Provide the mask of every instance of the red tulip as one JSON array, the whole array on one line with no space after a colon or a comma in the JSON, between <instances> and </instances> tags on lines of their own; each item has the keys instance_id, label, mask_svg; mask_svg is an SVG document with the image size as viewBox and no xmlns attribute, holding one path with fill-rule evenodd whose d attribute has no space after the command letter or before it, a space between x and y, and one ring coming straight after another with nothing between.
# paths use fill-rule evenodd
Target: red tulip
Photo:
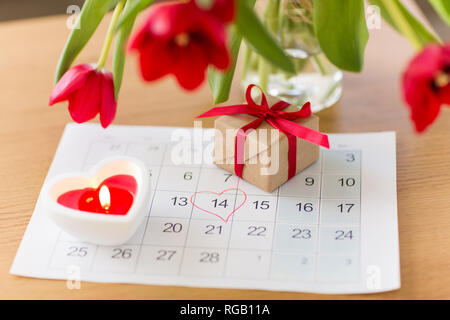
<instances>
[{"instance_id":1,"label":"red tulip","mask_svg":"<svg viewBox=\"0 0 450 320\"><path fill-rule=\"evenodd\" d=\"M221 20L226 23L233 21L235 14L235 0L212 0L213 2L212 6L209 10L210 12ZM190 0L193 2L199 3L195 1L195 0Z\"/></svg>"},{"instance_id":2,"label":"red tulip","mask_svg":"<svg viewBox=\"0 0 450 320\"><path fill-rule=\"evenodd\" d=\"M442 46L434 44L428 46L412 60L403 76L403 88L404 98L410 108L411 118L415 125L417 132L423 132L429 125L433 123L439 114L442 105L450 104L450 43Z\"/></svg>"},{"instance_id":3,"label":"red tulip","mask_svg":"<svg viewBox=\"0 0 450 320\"><path fill-rule=\"evenodd\" d=\"M111 124L115 116L116 110L116 102L114 92L114 87L113 76L110 72L97 70L94 65L83 64L71 68L65 73L56 85L51 94L49 104L52 105L59 102L67 100L69 103L68 109L72 118L75 122L80 123L90 120L100 113L100 119L101 125L105 128Z\"/></svg>"},{"instance_id":4,"label":"red tulip","mask_svg":"<svg viewBox=\"0 0 450 320\"><path fill-rule=\"evenodd\" d=\"M212 65L221 70L227 69L230 63L230 58L226 44L226 31L224 23L209 11L200 9L192 2L178 2L165 4L155 5L148 18L142 27L131 41L130 50L138 50L140 57L140 69L144 80L151 81L159 79L169 74L174 74L180 85L187 90L193 90L203 83L208 65Z\"/></svg>"}]
</instances>

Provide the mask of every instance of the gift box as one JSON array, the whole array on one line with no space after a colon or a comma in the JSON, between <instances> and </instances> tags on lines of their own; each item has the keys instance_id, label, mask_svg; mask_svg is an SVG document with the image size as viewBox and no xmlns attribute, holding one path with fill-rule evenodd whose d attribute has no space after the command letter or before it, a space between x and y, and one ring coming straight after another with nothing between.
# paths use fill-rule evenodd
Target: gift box
<instances>
[{"instance_id":1,"label":"gift box","mask_svg":"<svg viewBox=\"0 0 450 320\"><path fill-rule=\"evenodd\" d=\"M317 116L312 115L309 102L300 108L262 93L256 98L252 98L251 91L254 86L250 85L246 92L247 104L224 107L216 107L198 117L220 116L215 121L215 130L214 161L216 165L240 177L266 191L271 192L298 173L319 159L319 146L329 148L328 137L317 131L319 127L319 120Z\"/></svg>"}]
</instances>

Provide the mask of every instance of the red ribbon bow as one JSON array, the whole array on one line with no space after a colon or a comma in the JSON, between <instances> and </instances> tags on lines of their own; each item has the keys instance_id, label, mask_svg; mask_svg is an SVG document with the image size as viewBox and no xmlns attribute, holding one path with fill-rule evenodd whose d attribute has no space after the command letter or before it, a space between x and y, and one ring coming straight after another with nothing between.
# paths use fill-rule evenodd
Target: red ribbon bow
<instances>
[{"instance_id":1,"label":"red ribbon bow","mask_svg":"<svg viewBox=\"0 0 450 320\"><path fill-rule=\"evenodd\" d=\"M288 179L292 178L296 173L296 154L297 144L296 137L303 139L317 145L329 148L328 136L312 129L305 127L291 120L310 117L312 113L311 110L310 102L305 103L299 111L293 112L286 112L282 110L291 105L284 101L280 101L269 107L265 94L260 88L252 84L247 87L246 94L246 99L248 104L237 105L222 107L216 107L196 117L198 118L211 117L225 115L250 114L258 118L239 129L235 141L235 174L241 178L244 165L244 146L247 135L247 130L257 128L265 121L275 128L286 135L288 139L288 160L289 164L288 171ZM259 105L254 101L251 95L251 91L255 87L259 88L262 92L261 99L261 104Z\"/></svg>"}]
</instances>

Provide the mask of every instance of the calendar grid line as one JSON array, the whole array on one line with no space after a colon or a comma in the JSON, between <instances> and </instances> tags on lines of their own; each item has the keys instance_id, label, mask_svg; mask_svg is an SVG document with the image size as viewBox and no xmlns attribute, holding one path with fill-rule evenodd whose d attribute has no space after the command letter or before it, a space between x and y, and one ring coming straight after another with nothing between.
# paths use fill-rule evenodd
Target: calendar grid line
<instances>
[{"instance_id":1,"label":"calendar grid line","mask_svg":"<svg viewBox=\"0 0 450 320\"><path fill-rule=\"evenodd\" d=\"M268 253L273 253L271 252L280 253L294 255L302 254L303 255L314 254L319 253L317 254L322 255L340 257L348 257L346 256L355 257L360 256L356 253L351 254L345 253L332 253L320 254L320 252L314 251L314 252L291 250L284 250L262 249L257 249L258 251ZM147 247L154 247L163 248L168 247L181 248L185 247L181 245L174 245L150 244L144 244L140 245L136 243L132 244L126 244L116 247L119 248L125 248L138 246ZM190 246L187 248L198 249L227 249L220 247L204 246L200 246ZM256 249L242 248L230 248L231 251L242 251L247 252L252 251ZM75 244L81 242L63 240L59 243L70 243Z\"/></svg>"},{"instance_id":2,"label":"calendar grid line","mask_svg":"<svg viewBox=\"0 0 450 320\"><path fill-rule=\"evenodd\" d=\"M183 248L181 259L179 266L178 273L176 274L180 275L182 270L185 253L186 252L188 239L191 221L192 219L192 215L194 210L194 206L192 206L190 212L190 217L188 223L187 232L186 230L186 235ZM193 203L195 203L196 198L198 189L198 185L200 181L200 177L202 169L202 166L201 166L199 171L196 185L193 198Z\"/></svg>"},{"instance_id":3,"label":"calendar grid line","mask_svg":"<svg viewBox=\"0 0 450 320\"><path fill-rule=\"evenodd\" d=\"M99 250L99 245L95 245L95 248L92 259L90 262L89 269L88 267L88 272L92 272L94 267L95 260L97 256L97 254ZM84 166L87 166L87 159L89 159L90 150L94 144L92 142L89 149L89 150L87 154ZM124 148L127 148L127 144L125 144L126 147ZM118 143L119 145L123 143Z\"/></svg>"},{"instance_id":4,"label":"calendar grid line","mask_svg":"<svg viewBox=\"0 0 450 320\"><path fill-rule=\"evenodd\" d=\"M362 174L362 166L363 154L363 150L361 150L360 153L360 165L359 169L360 185L359 195L360 209L359 230L359 240L358 253L358 257L361 257L361 247L362 237L361 228L362 230L361 223L362 217L361 213L363 209L362 194L363 182L362 184L363 179ZM361 262L360 265L358 269L359 271L358 279L360 280L362 275L362 269L363 265Z\"/></svg>"},{"instance_id":5,"label":"calendar grid line","mask_svg":"<svg viewBox=\"0 0 450 320\"><path fill-rule=\"evenodd\" d=\"M152 190L153 194L152 200L146 220L144 230L139 247L139 249L137 255L133 273L136 273L140 258L143 244L147 230L150 218L150 216L155 200L156 194L156 190ZM161 173L161 170L158 171L158 176L155 183L155 189L158 184ZM162 164L165 154L167 150L167 145L164 145L164 149L162 158L161 160L161 164Z\"/></svg>"},{"instance_id":6,"label":"calendar grid line","mask_svg":"<svg viewBox=\"0 0 450 320\"><path fill-rule=\"evenodd\" d=\"M280 187L278 187L277 190L277 194L275 207L276 209L274 219L274 228L273 232L271 248L270 253L270 259L268 271L268 278L271 279L272 277L272 268L275 250L274 251L275 240L277 236L278 230L276 226L277 226L278 211L279 209L278 205L279 201L280 193Z\"/></svg>"},{"instance_id":7,"label":"calendar grid line","mask_svg":"<svg viewBox=\"0 0 450 320\"><path fill-rule=\"evenodd\" d=\"M225 255L223 272L223 276L226 276L226 270L227 262L229 254L231 238L233 229L234 219L234 213L233 216L231 218L231 222L230 229L227 241L226 253ZM236 189L235 193L233 210L237 209L236 208L236 205L237 195L239 187L240 181L242 179L238 178L237 182Z\"/></svg>"},{"instance_id":8,"label":"calendar grid line","mask_svg":"<svg viewBox=\"0 0 450 320\"><path fill-rule=\"evenodd\" d=\"M307 226L317 226L320 224L316 223L308 223L310 222L304 223L305 222L298 223L297 224L295 220L280 220L277 224L285 225L298 224L296 225ZM158 216L150 216L149 219L155 218L159 219L168 218L173 218L175 219L189 221L189 218L178 217ZM222 221L222 220L211 218L192 218L193 221L200 221L204 222L205 221L218 222ZM258 222L271 223L268 221L264 221L252 219L237 219L236 222ZM323 226L330 227L339 227L343 225L341 224L331 224L326 223L328 224L322 224ZM354 226L359 226L359 223L348 223L345 225ZM347 199L350 200L357 200L355 199Z\"/></svg>"},{"instance_id":9,"label":"calendar grid line","mask_svg":"<svg viewBox=\"0 0 450 320\"><path fill-rule=\"evenodd\" d=\"M50 257L48 262L46 268L49 269L51 268L51 264L54 258L55 251L58 244L59 243L61 242L60 239L62 232L63 232L61 228L58 233L58 235L52 249ZM81 162L80 170L81 170L85 167L87 159L88 159L89 153L91 151L93 144L93 142L89 142L91 143L88 145L86 154L84 156L82 161Z\"/></svg>"},{"instance_id":10,"label":"calendar grid line","mask_svg":"<svg viewBox=\"0 0 450 320\"><path fill-rule=\"evenodd\" d=\"M245 276L233 275L235 273L227 273L229 262L232 252L259 252L263 255L264 271L265 276L254 279L266 279L277 282L289 281L289 279L277 278L274 274L274 261L276 254L306 257L310 256L314 257L313 276L299 279L299 283L313 283L322 282L318 279L320 256L346 257L353 258L359 257L361 253L361 245L359 244L357 253L353 252L321 252L321 237L323 237L323 227L333 228L342 226L342 223L338 223L322 222L324 201L342 200L347 201L361 201L361 186L359 190L359 199L350 197L341 197L325 194L323 188L324 178L332 176L337 178L343 174L351 175L355 172L346 169L339 172L325 172L325 157L322 149L319 162L320 168L320 172L312 171L304 174L305 177L311 176L319 179L318 195L311 195L309 192L297 194L282 191L282 187L278 187L275 194L256 191L252 191L246 192L247 196L261 199L257 201L268 200L263 197L270 197L271 206L274 203L273 219L268 220L261 215L256 219L240 217L237 220L235 214L229 219L229 229L226 241L226 246L210 245L195 245L194 242L190 243L193 222L207 222L216 223L217 220L205 218L194 217L195 206L190 205L189 212L189 216L184 217L172 216L173 219L183 220L187 225L182 245L175 244L153 243L146 243L146 237L153 219L169 219L171 216L159 215L153 216L155 201L159 201L157 192L177 193L191 195L194 193L193 202L198 199L197 194L199 186L206 169L215 169L215 167L208 166L203 163L199 166L177 165L168 164L167 153L170 148L170 144L164 144L162 142L164 149L160 158L159 164L152 163L151 167L158 171L150 207L145 219L142 235L139 236L139 241L127 243L119 247L124 249L130 247L137 249L137 253L132 264L132 273L137 274L152 274L151 270L148 272L141 268L142 252L146 251L146 248L163 248L172 247L181 249L181 257L178 262L176 275L182 277L186 277L183 267L188 249L206 249L217 250L224 253L223 265L219 276L202 275L203 278L220 279L247 279ZM279 226L289 226L293 224L310 229L313 227L317 227L317 235L314 240L315 242L314 250L310 251L307 247L299 250L283 247L277 243L277 237L280 232ZM272 228L270 243L269 249L260 248L258 242L247 247L236 247L236 242L232 247L233 231L237 223L241 223L240 232L244 231L245 224L263 225ZM287 219L280 216L280 198L290 199L294 198L317 201L317 219L314 223L291 219ZM163 173L172 170L172 168L184 169L194 172L193 176L197 179L195 183L195 190L189 190L194 186L186 185L186 190L174 190L174 188L160 188ZM101 256L99 252L103 246L95 246L93 256L89 266L89 272L93 272L92 269L99 270L98 266L94 268L95 263L100 263L97 258L98 254L104 259L105 252L103 250ZM128 154L132 143L125 143L118 141L111 141L115 145L121 145L113 152L118 152ZM233 193L228 194L234 197L233 210L237 209L236 208L239 195L237 190ZM57 241L54 246L53 251L58 243L78 243L60 239L62 232L59 232ZM361 219L358 223L352 222L346 222L345 226L357 227L361 230ZM236 189L241 188L241 179L237 178ZM362 170L360 165L359 176L359 184L362 184L361 180ZM89 152L86 153L84 163L89 158ZM115 273L112 271L108 271L108 266L104 264L105 271ZM170 177L165 176L166 181L164 185L169 181ZM90 143L89 149L92 149L94 143ZM186 276L188 277L195 278L195 276ZM48 263L51 264L52 257ZM164 167L169 170L164 171ZM268 260L264 260L269 255ZM232 256L235 260L237 256ZM262 263L260 259L258 263Z\"/></svg>"},{"instance_id":11,"label":"calendar grid line","mask_svg":"<svg viewBox=\"0 0 450 320\"><path fill-rule=\"evenodd\" d=\"M323 197L322 196L323 188L322 188L324 172L324 158L325 158L323 150L320 150L320 172L319 195L319 204L317 222L317 231L316 244L316 248L314 256L315 257L314 266L314 281L317 282L318 278L319 251L320 251L321 222L322 206L322 201Z\"/></svg>"}]
</instances>

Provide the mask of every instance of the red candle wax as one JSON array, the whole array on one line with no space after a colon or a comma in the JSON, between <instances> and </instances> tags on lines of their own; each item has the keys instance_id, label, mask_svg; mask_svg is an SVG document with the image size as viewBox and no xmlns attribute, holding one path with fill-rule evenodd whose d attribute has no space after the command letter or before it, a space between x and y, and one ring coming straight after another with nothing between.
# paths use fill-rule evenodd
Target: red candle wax
<instances>
[{"instance_id":1,"label":"red candle wax","mask_svg":"<svg viewBox=\"0 0 450 320\"><path fill-rule=\"evenodd\" d=\"M67 207L78 210L88 212L103 214L122 215L126 215L133 203L137 188L137 183L134 177L129 175L116 175L106 179L96 188L87 188L69 191L59 196L57 200L58 203Z\"/></svg>"}]
</instances>

